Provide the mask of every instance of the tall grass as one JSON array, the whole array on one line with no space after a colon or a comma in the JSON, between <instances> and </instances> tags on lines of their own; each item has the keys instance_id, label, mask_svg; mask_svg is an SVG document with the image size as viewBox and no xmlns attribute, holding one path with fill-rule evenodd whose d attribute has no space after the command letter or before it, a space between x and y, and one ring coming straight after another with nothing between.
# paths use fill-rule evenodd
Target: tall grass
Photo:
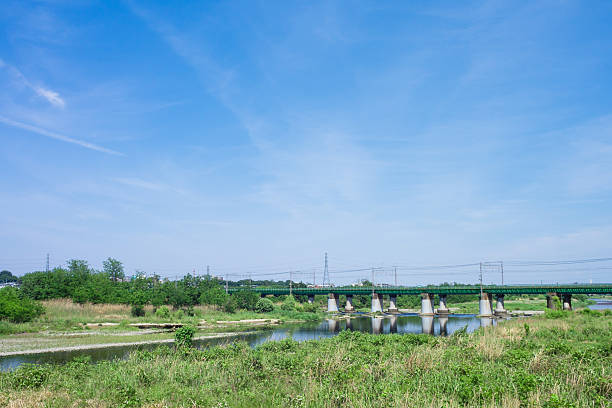
<instances>
[{"instance_id":1,"label":"tall grass","mask_svg":"<svg viewBox=\"0 0 612 408\"><path fill-rule=\"evenodd\" d=\"M289 339L265 344L253 349L242 343L199 351L161 347L154 351L135 352L128 361L105 362L94 365L79 361L57 366L23 367L14 372L0 375L0 405L28 406L28 402L44 400L45 406L154 407L414 407L608 407L612 402L612 316L601 313L566 313L554 318L515 319L497 326L479 330L471 335L460 334L441 339L423 335L374 335L346 331L334 338L298 343Z\"/></svg>"}]
</instances>

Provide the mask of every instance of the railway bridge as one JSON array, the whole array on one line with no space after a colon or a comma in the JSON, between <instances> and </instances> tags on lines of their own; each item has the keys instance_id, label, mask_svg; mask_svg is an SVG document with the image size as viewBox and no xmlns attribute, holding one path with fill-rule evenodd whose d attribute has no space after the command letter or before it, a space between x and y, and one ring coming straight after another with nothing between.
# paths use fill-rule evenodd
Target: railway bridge
<instances>
[{"instance_id":1,"label":"railway bridge","mask_svg":"<svg viewBox=\"0 0 612 408\"><path fill-rule=\"evenodd\" d=\"M315 295L328 295L328 312L340 312L339 295L346 295L345 313L354 311L353 302L353 295L368 295L372 298L371 313L384 312L384 296L389 298L387 313L397 313L397 295L415 295L421 297L421 315L428 316L449 314L447 299L448 295L479 295L479 315L484 317L496 315L503 315L507 313L504 304L505 295L539 294L546 295L546 304L548 308L554 308L554 297L558 297L561 301L563 310L572 310L572 295L578 294L593 295L612 294L612 284L600 285L553 285L477 286L463 286L407 287L399 286L395 287L383 286L365 287L361 286L289 288L258 287L249 289L263 296L272 295L308 295L308 301L312 304ZM228 288L230 294L246 288ZM436 295L438 299L438 307L434 308L434 302ZM494 297L496 301L494 309L493 302Z\"/></svg>"}]
</instances>

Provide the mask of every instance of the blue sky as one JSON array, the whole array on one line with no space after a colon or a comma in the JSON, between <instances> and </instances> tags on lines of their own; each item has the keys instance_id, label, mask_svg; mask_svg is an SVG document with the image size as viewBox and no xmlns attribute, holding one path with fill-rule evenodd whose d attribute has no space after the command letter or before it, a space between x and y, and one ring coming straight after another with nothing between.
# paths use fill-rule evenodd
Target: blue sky
<instances>
[{"instance_id":1,"label":"blue sky","mask_svg":"<svg viewBox=\"0 0 612 408\"><path fill-rule=\"evenodd\" d=\"M370 266L459 264L495 260L573 259L612 256L612 4L602 1L450 2L200 2L88 1L4 1L0 5L0 158L3 162L0 180L0 267L23 273L41 267L48 252L53 266L72 258L84 258L97 268L108 255L123 261L129 274L136 269L173 277L210 265L214 274L241 274L299 270L307 281L314 267L320 276L324 251L329 252L333 280L345 283L370 274L333 271ZM555 273L507 267L508 282L612 280L612 269L566 268ZM445 280L476 281L478 268L469 267L464 274L400 274L400 283L413 284ZM391 279L387 270L378 279Z\"/></svg>"}]
</instances>

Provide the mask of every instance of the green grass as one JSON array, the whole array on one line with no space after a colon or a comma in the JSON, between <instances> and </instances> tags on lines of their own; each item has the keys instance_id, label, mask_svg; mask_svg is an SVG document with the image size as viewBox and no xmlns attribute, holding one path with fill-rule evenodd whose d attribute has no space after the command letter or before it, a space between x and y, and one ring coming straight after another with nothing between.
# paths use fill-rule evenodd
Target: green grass
<instances>
[{"instance_id":1,"label":"green grass","mask_svg":"<svg viewBox=\"0 0 612 408\"><path fill-rule=\"evenodd\" d=\"M93 365L78 361L63 365L25 366L13 372L0 374L0 406L159 407L281 407L492 407L609 407L612 402L612 317L610 313L557 311L535 318L510 320L497 326L479 330L471 335L461 334L442 339L424 335L374 335L346 331L334 338L300 343L290 340L267 343L253 349L242 343L200 351L194 350L181 351L168 347L134 353L127 361L104 362Z\"/></svg>"}]
</instances>

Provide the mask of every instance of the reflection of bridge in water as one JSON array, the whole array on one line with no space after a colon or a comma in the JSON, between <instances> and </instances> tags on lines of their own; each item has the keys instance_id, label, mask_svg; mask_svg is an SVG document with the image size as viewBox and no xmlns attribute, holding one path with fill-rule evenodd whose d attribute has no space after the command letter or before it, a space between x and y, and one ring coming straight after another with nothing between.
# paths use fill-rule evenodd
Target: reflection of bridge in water
<instances>
[{"instance_id":1,"label":"reflection of bridge in water","mask_svg":"<svg viewBox=\"0 0 612 408\"><path fill-rule=\"evenodd\" d=\"M371 313L381 313L385 310L389 313L398 313L397 302L397 295L419 295L421 299L421 307L420 316L446 315L450 313L447 300L448 295L479 295L479 316L486 316L498 315L503 316L507 314L504 303L505 295L538 294L546 295L546 307L554 308L555 298L559 299L564 310L571 310L572 294L579 294L593 295L598 294L612 294L612 285L608 284L603 285L561 285L487 286L479 287L475 286L419 287L337 287L311 288L270 288L260 287L251 289L262 296L291 294L308 296L308 301L312 304L315 295L326 295L328 299L328 312L339 312L339 295L346 295L345 312L354 312L353 295L366 295L371 297ZM231 293L246 289L242 288L231 288L227 291ZM434 308L434 296L438 297L438 309ZM385 297L388 297L388 308L384 309ZM497 300L493 310L493 298Z\"/></svg>"},{"instance_id":2,"label":"reflection of bridge in water","mask_svg":"<svg viewBox=\"0 0 612 408\"><path fill-rule=\"evenodd\" d=\"M365 316L340 318L336 319L327 319L327 329L329 333L334 333L344 330L366 332L377 334L412 333L419 333L445 336L451 334L457 330L465 328L470 332L482 327L486 327L496 325L496 320L484 317L478 317L471 315L433 316L401 315L389 315L387 316Z\"/></svg>"}]
</instances>

